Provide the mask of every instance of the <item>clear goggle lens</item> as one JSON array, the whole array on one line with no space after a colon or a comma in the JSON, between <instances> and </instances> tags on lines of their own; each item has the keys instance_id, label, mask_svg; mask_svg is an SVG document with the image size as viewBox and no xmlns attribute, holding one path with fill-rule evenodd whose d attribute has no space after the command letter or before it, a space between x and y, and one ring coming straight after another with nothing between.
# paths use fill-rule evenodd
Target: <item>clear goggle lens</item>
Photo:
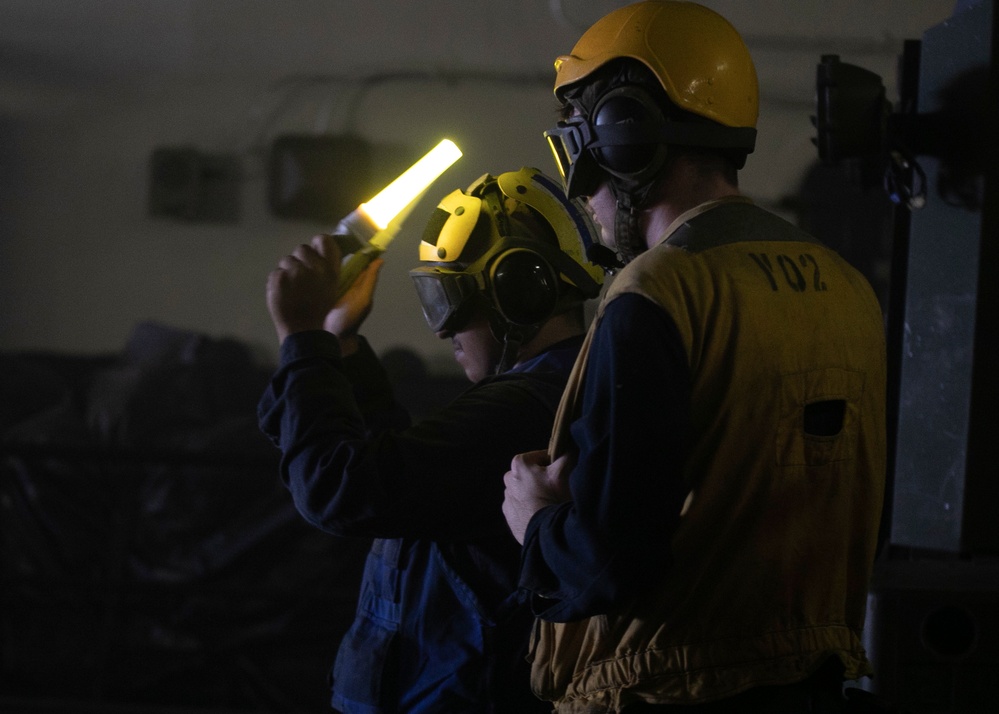
<instances>
[{"instance_id":1,"label":"clear goggle lens","mask_svg":"<svg viewBox=\"0 0 999 714\"><path fill-rule=\"evenodd\" d=\"M436 268L417 268L410 271L428 326L435 332L443 330L452 330L456 328L470 297L476 293L476 281L473 275L457 272L446 272Z\"/></svg>"}]
</instances>

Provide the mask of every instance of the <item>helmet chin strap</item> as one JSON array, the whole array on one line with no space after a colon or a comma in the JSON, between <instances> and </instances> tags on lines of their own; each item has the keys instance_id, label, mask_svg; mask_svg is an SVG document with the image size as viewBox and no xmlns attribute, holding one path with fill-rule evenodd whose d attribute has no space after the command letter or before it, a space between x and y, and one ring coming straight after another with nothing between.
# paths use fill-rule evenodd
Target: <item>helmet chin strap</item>
<instances>
[{"instance_id":1,"label":"helmet chin strap","mask_svg":"<svg viewBox=\"0 0 999 714\"><path fill-rule=\"evenodd\" d=\"M511 331L504 336L503 343L503 348L500 360L496 367L495 374L502 374L511 369L516 362L522 343L521 339Z\"/></svg>"},{"instance_id":2,"label":"helmet chin strap","mask_svg":"<svg viewBox=\"0 0 999 714\"><path fill-rule=\"evenodd\" d=\"M498 311L490 310L489 322L492 335L503 346L500 358L494 369L494 374L503 374L515 365L522 346L534 337L540 329L540 325L525 326L517 325L507 322Z\"/></svg>"},{"instance_id":3,"label":"helmet chin strap","mask_svg":"<svg viewBox=\"0 0 999 714\"><path fill-rule=\"evenodd\" d=\"M640 224L640 209L645 203L652 187L651 183L641 186L636 190L627 188L619 184L615 177L610 177L610 185L617 202L615 215L614 230L615 243L622 260L626 265L649 248Z\"/></svg>"}]
</instances>

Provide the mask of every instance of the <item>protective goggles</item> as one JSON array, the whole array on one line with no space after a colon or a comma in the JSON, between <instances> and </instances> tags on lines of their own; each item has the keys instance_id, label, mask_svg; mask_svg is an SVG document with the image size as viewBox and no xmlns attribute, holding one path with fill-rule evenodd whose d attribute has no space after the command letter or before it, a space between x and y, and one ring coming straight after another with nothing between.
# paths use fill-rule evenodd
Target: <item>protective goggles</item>
<instances>
[{"instance_id":1,"label":"protective goggles","mask_svg":"<svg viewBox=\"0 0 999 714\"><path fill-rule=\"evenodd\" d=\"M553 155L567 198L571 199L592 194L599 185L601 173L589 150L598 146L596 134L588 121L582 117L574 117L564 121L559 121L556 126L544 132L544 136Z\"/></svg>"},{"instance_id":2,"label":"protective goggles","mask_svg":"<svg viewBox=\"0 0 999 714\"><path fill-rule=\"evenodd\" d=\"M436 267L419 267L408 272L414 283L427 322L432 331L454 331L460 328L466 318L473 297L483 289L484 281L481 273L472 274L463 272L451 271Z\"/></svg>"},{"instance_id":3,"label":"protective goggles","mask_svg":"<svg viewBox=\"0 0 999 714\"><path fill-rule=\"evenodd\" d=\"M575 116L557 123L556 127L543 132L552 152L568 198L593 195L607 174L628 180L632 172L614 170L606 158L599 163L593 153L600 155L602 149L644 145L671 144L752 151L755 144L756 129L751 127L728 127L709 122L646 121L594 124L583 116Z\"/></svg>"},{"instance_id":4,"label":"protective goggles","mask_svg":"<svg viewBox=\"0 0 999 714\"><path fill-rule=\"evenodd\" d=\"M474 271L453 270L438 266L421 266L410 271L427 323L433 331L454 330L464 318L471 297L484 287L484 277ZM428 223L420 248L420 260L426 262L461 262L468 242L478 227L485 228L487 224L482 222L482 199L460 190L456 190L443 198ZM472 187L478 187L487 177L483 177Z\"/></svg>"},{"instance_id":5,"label":"protective goggles","mask_svg":"<svg viewBox=\"0 0 999 714\"><path fill-rule=\"evenodd\" d=\"M618 147L661 144L670 141L677 143L688 143L689 138L702 133L695 128L671 126L652 122L604 124L595 125L583 116L576 116L560 122L553 128L544 133L556 161L568 199L592 195L607 175L625 176L606 164L598 162L593 153L600 154L600 150Z\"/></svg>"}]
</instances>

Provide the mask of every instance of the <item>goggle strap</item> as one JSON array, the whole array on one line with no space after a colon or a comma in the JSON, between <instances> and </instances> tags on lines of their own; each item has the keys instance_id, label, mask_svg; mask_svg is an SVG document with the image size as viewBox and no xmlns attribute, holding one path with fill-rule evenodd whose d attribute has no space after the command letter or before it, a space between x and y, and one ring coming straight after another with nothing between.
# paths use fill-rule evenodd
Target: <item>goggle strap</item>
<instances>
[{"instance_id":1,"label":"goggle strap","mask_svg":"<svg viewBox=\"0 0 999 714\"><path fill-rule=\"evenodd\" d=\"M597 126L592 126L585 122L562 123L559 127L544 133L550 142L557 138L561 147L559 159L564 158L571 166L585 150L613 146L660 143L726 149L744 149L752 152L758 130L751 127L734 127L688 122L609 124Z\"/></svg>"}]
</instances>

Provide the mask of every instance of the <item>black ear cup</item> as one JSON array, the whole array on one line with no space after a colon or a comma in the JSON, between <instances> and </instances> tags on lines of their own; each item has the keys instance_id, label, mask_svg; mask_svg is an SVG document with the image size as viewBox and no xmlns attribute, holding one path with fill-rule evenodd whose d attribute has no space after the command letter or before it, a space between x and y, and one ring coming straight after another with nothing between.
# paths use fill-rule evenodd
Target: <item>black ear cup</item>
<instances>
[{"instance_id":1,"label":"black ear cup","mask_svg":"<svg viewBox=\"0 0 999 714\"><path fill-rule=\"evenodd\" d=\"M610 90L597 101L589 119L597 136L601 136L601 127L614 127L619 138L612 143L601 142L601 146L592 149L593 157L603 169L623 179L639 182L643 182L657 173L666 160L666 145L660 142L649 141L651 136L662 136L662 128L666 121L662 110L646 89L631 85Z\"/></svg>"},{"instance_id":2,"label":"black ear cup","mask_svg":"<svg viewBox=\"0 0 999 714\"><path fill-rule=\"evenodd\" d=\"M559 295L558 276L548 261L538 253L525 249L513 249L499 255L490 271L490 280L495 305L506 320L513 324L525 326L538 324L547 320L555 310Z\"/></svg>"}]
</instances>

